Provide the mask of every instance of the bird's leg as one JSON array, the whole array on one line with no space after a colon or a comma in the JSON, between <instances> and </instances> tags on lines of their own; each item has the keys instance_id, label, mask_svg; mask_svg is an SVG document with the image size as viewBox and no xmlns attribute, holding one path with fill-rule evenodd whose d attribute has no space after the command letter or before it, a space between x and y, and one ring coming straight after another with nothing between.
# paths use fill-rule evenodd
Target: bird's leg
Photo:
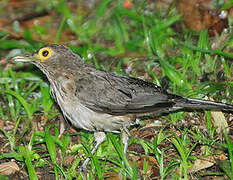
<instances>
[{"instance_id":1,"label":"bird's leg","mask_svg":"<svg viewBox=\"0 0 233 180\"><path fill-rule=\"evenodd\" d=\"M123 127L122 132L122 139L124 147L124 152L125 156L126 156L128 145L130 134L130 133L126 127Z\"/></svg>"},{"instance_id":2,"label":"bird's leg","mask_svg":"<svg viewBox=\"0 0 233 180\"><path fill-rule=\"evenodd\" d=\"M65 130L65 123L67 122L65 118L66 117L61 117L60 120L60 131L59 138L61 138Z\"/></svg>"},{"instance_id":3,"label":"bird's leg","mask_svg":"<svg viewBox=\"0 0 233 180\"><path fill-rule=\"evenodd\" d=\"M130 135L131 137L130 133L126 127L124 127L121 129L122 133L122 140L124 147L124 154L126 157L128 145L129 139ZM120 169L119 176L121 180L122 178L122 169ZM122 164L124 167L124 162L122 159Z\"/></svg>"},{"instance_id":4,"label":"bird's leg","mask_svg":"<svg viewBox=\"0 0 233 180\"><path fill-rule=\"evenodd\" d=\"M91 154L93 155L98 148L100 144L101 144L106 140L106 136L104 132L94 132L94 136L96 143L95 147L92 149ZM79 170L79 172L84 171L82 170L86 169L86 167L89 161L90 161L90 157L87 157L82 165Z\"/></svg>"}]
</instances>

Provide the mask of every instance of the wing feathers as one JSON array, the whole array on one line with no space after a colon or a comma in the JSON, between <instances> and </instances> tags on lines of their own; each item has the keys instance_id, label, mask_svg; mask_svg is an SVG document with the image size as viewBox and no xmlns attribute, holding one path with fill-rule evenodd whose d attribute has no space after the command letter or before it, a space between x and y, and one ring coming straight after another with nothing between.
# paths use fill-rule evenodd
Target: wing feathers
<instances>
[{"instance_id":1,"label":"wing feathers","mask_svg":"<svg viewBox=\"0 0 233 180\"><path fill-rule=\"evenodd\" d=\"M82 103L89 108L95 111L112 114L121 114L121 115L129 113L145 113L155 111L158 109L161 109L161 107L171 107L174 103L169 101L170 95L152 83L143 81L143 80L122 76L117 75L113 73L107 73L103 71L99 71L96 73L88 73L88 77L77 79L76 82L76 96L78 96L78 100L81 100Z\"/></svg>"}]
</instances>

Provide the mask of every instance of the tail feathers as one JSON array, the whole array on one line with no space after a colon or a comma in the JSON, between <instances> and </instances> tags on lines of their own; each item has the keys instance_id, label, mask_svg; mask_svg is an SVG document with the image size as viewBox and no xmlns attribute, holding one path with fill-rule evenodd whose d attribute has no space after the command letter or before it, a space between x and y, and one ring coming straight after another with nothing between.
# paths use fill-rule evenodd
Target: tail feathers
<instances>
[{"instance_id":1,"label":"tail feathers","mask_svg":"<svg viewBox=\"0 0 233 180\"><path fill-rule=\"evenodd\" d=\"M196 99L188 98L181 98L183 99L179 99L174 106L175 107L179 108L192 109L202 109L217 110L221 110L226 111L233 112L233 105L229 104L222 103L218 102L208 101Z\"/></svg>"}]
</instances>

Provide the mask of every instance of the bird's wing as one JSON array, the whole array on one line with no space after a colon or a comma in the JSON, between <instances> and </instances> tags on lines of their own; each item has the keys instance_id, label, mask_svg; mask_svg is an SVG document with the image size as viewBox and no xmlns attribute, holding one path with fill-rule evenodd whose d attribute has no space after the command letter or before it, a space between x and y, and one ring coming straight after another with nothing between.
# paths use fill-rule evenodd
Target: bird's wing
<instances>
[{"instance_id":1,"label":"bird's wing","mask_svg":"<svg viewBox=\"0 0 233 180\"><path fill-rule=\"evenodd\" d=\"M91 109L95 111L107 113L117 115L122 115L128 113L145 113L152 112L158 110L158 111L162 108L167 108L171 107L176 103L172 100L175 98L178 98L178 96L169 94L168 93L152 83L143 81L139 79L117 75L115 73L111 73L102 71L94 71L89 73L83 77L76 79L76 90L75 95L82 104Z\"/></svg>"}]
</instances>

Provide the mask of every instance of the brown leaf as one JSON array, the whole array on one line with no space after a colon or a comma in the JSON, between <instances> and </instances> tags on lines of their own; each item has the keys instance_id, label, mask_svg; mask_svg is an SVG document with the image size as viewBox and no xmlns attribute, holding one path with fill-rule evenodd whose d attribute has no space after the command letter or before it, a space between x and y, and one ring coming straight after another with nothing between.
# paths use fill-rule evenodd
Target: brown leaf
<instances>
[{"instance_id":1,"label":"brown leaf","mask_svg":"<svg viewBox=\"0 0 233 180\"><path fill-rule=\"evenodd\" d=\"M7 176L11 175L20 170L20 169L16 163L14 162L10 162L12 161L8 162L7 162L0 164L0 174Z\"/></svg>"},{"instance_id":2,"label":"brown leaf","mask_svg":"<svg viewBox=\"0 0 233 180\"><path fill-rule=\"evenodd\" d=\"M105 173L104 176L105 178L103 179L108 180L120 180L121 179L118 173L114 172L108 172L110 173Z\"/></svg>"},{"instance_id":3,"label":"brown leaf","mask_svg":"<svg viewBox=\"0 0 233 180\"><path fill-rule=\"evenodd\" d=\"M74 156L66 156L64 159L64 165L67 166L72 165L76 159L76 157Z\"/></svg>"},{"instance_id":4,"label":"brown leaf","mask_svg":"<svg viewBox=\"0 0 233 180\"><path fill-rule=\"evenodd\" d=\"M228 124L226 119L224 115L221 111L211 111L211 115L213 118L213 122L215 127L217 128L216 131L219 134L221 134L225 131L223 130L227 130L227 132L229 131Z\"/></svg>"},{"instance_id":5,"label":"brown leaf","mask_svg":"<svg viewBox=\"0 0 233 180\"><path fill-rule=\"evenodd\" d=\"M210 158L206 159L199 159L195 160L194 165L193 165L189 168L188 169L189 173L193 173L201 170L204 169L208 168L214 165L215 164L212 159L213 158Z\"/></svg>"},{"instance_id":6,"label":"brown leaf","mask_svg":"<svg viewBox=\"0 0 233 180\"><path fill-rule=\"evenodd\" d=\"M212 1L210 0L191 0L193 1L185 0L177 0L177 4L179 12L183 15L183 19L184 23L188 29L191 29L196 31L199 32L204 29L208 29L209 31L209 35L212 36L217 32L217 33L221 33L224 28L227 27L228 23L227 19L227 15L223 17L223 16L219 15L224 11L221 11L217 9L212 5ZM227 10L225 13L227 14Z\"/></svg>"},{"instance_id":7,"label":"brown leaf","mask_svg":"<svg viewBox=\"0 0 233 180\"><path fill-rule=\"evenodd\" d=\"M14 9L25 8L23 7L28 6L33 4L33 1L23 0L18 1L20 0L8 0L8 5L12 8Z\"/></svg>"}]
</instances>

